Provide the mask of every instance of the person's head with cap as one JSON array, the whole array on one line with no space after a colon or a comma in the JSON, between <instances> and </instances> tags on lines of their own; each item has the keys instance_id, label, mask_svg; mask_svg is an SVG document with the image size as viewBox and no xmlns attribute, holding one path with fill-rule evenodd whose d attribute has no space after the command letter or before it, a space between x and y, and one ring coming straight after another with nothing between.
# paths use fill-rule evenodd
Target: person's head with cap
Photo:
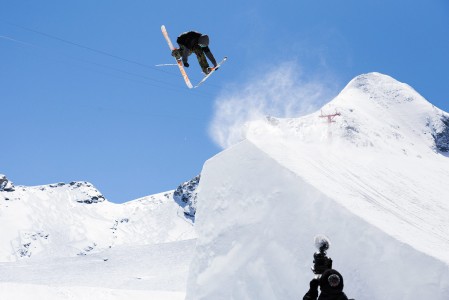
<instances>
[{"instance_id":1,"label":"person's head with cap","mask_svg":"<svg viewBox=\"0 0 449 300\"><path fill-rule=\"evenodd\" d=\"M198 45L201 47L207 47L209 44L209 39L208 35L201 35L198 39Z\"/></svg>"},{"instance_id":2,"label":"person's head with cap","mask_svg":"<svg viewBox=\"0 0 449 300\"><path fill-rule=\"evenodd\" d=\"M335 293L342 292L344 287L343 278L341 274L337 271L333 269L329 269L324 272L323 273L320 279L320 287L322 292L331 293Z\"/></svg>"}]
</instances>

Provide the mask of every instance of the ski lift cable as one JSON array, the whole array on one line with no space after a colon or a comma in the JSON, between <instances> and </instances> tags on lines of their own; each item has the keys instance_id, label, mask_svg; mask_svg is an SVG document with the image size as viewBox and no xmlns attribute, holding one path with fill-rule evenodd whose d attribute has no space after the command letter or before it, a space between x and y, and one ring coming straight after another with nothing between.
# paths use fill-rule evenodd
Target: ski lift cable
<instances>
[{"instance_id":1,"label":"ski lift cable","mask_svg":"<svg viewBox=\"0 0 449 300\"><path fill-rule=\"evenodd\" d=\"M81 61L81 62L99 67L128 75L134 76L144 80L150 80L155 82L167 86L163 88L168 88L172 90L184 91L186 89L179 87L174 87L171 83L139 74L123 70L118 68L112 67L83 59L71 57L64 55L66 59ZM54 51L34 44L13 38L9 36L0 35L0 39L3 39L20 44L24 46L35 48L44 51ZM160 85L152 84L152 83L140 80L140 81L133 80L127 77L126 79L156 87L161 87ZM200 91L191 91L197 94L207 95L211 96L210 94L203 91L199 92ZM123 77L120 79L124 79ZM60 53L57 54L61 55Z\"/></svg>"},{"instance_id":2,"label":"ski lift cable","mask_svg":"<svg viewBox=\"0 0 449 300\"><path fill-rule=\"evenodd\" d=\"M71 41L37 30L0 19L0 21L12 26L37 34L74 46L87 50L103 55L110 57L130 63L161 72L167 73L173 75L173 72L168 72L160 68L157 68L137 61L126 58L101 50L100 50Z\"/></svg>"},{"instance_id":3,"label":"ski lift cable","mask_svg":"<svg viewBox=\"0 0 449 300\"><path fill-rule=\"evenodd\" d=\"M133 60L122 57L102 50L94 49L94 48L77 43L43 32L27 27L13 23L0 18L0 21L12 26L28 31L59 41L78 47L100 54L130 63L154 70L174 76L178 77L179 73L175 72L166 71L166 68L162 68L158 65L153 66L149 65ZM209 86L215 86L217 85L209 84ZM165 65L171 65L170 63ZM163 65L165 64L160 64Z\"/></svg>"}]
</instances>

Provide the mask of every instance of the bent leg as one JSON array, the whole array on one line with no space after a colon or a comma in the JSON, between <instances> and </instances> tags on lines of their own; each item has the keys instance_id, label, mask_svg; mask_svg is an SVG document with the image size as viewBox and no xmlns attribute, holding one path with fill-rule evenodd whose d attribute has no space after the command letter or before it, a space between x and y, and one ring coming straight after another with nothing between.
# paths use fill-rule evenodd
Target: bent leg
<instances>
[{"instance_id":1,"label":"bent leg","mask_svg":"<svg viewBox=\"0 0 449 300\"><path fill-rule=\"evenodd\" d=\"M209 65L208 63L205 55L203 51L200 47L195 47L193 50L196 55L200 66L203 72L203 73L208 74L209 72L208 67L209 69Z\"/></svg>"}]
</instances>

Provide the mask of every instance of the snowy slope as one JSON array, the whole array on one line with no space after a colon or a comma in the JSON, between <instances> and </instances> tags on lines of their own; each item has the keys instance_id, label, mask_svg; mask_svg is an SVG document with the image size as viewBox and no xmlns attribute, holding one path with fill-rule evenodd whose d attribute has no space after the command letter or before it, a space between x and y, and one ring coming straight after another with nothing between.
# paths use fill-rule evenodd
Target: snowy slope
<instances>
[{"instance_id":1,"label":"snowy slope","mask_svg":"<svg viewBox=\"0 0 449 300\"><path fill-rule=\"evenodd\" d=\"M449 264L449 224L446 220L449 212L449 163L448 152L442 152L438 149L448 149L442 137L436 141L435 136L442 133L445 138L449 138L449 121L449 115L429 103L410 87L384 75L374 73L360 76L351 81L345 89L319 112L298 120L290 120L276 126L280 131L290 136L288 139L277 134L269 137L276 139L266 144L267 138L256 133L248 138L282 165L287 167L327 195L366 220L402 241ZM332 113L336 111L341 113L330 126L318 116L325 112ZM305 137L300 131L309 131Z\"/></svg>"},{"instance_id":2,"label":"snowy slope","mask_svg":"<svg viewBox=\"0 0 449 300\"><path fill-rule=\"evenodd\" d=\"M57 258L53 259L38 259L24 260L13 263L0 263L0 299L43 299L47 300L76 299L147 299L180 300L185 298L186 281L188 269L196 240L186 240L168 243L135 246L131 245L115 247L104 251L85 256Z\"/></svg>"},{"instance_id":3,"label":"snowy slope","mask_svg":"<svg viewBox=\"0 0 449 300\"><path fill-rule=\"evenodd\" d=\"M194 238L195 235L191 221L184 216L182 207L173 198L173 191L150 196L123 204L115 204L107 201L92 184L85 182L73 182L69 184L63 183L32 187L15 187L14 191L2 192L0 200L0 221L3 225L0 229L0 261L14 261L24 258L45 256L50 257L69 257L102 251L120 245L139 245L161 243Z\"/></svg>"},{"instance_id":4,"label":"snowy slope","mask_svg":"<svg viewBox=\"0 0 449 300\"><path fill-rule=\"evenodd\" d=\"M153 296L164 297L160 299L183 299L185 294L187 270L193 253L196 235L193 225L193 217L184 213L191 210L188 204L190 195L179 194L175 196L173 191L149 196L122 204L115 204L107 201L104 197L92 184L85 182L62 183L31 187L13 185L4 175L5 188L0 193L0 298L23 299L28 295L42 295L36 299L121 299L131 296L136 299L147 299ZM194 192L193 186L190 193Z\"/></svg>"},{"instance_id":5,"label":"snowy slope","mask_svg":"<svg viewBox=\"0 0 449 300\"><path fill-rule=\"evenodd\" d=\"M329 252L334 261L334 267L344 273L346 294L357 299L446 299L449 292L449 192L449 162L448 153L449 129L448 114L433 106L410 87L382 74L371 73L357 77L333 100L316 113L297 119L277 119L272 117L248 125L247 139L207 161L202 171L202 179L199 187L196 226L198 234L197 249L189 276L187 299L299 299L308 290L308 282L312 277L313 236L320 233L328 235L333 243ZM320 115L340 113L332 119L336 122L328 124Z\"/></svg>"},{"instance_id":6,"label":"snowy slope","mask_svg":"<svg viewBox=\"0 0 449 300\"><path fill-rule=\"evenodd\" d=\"M433 106L410 87L382 74L371 73L355 77L337 97L316 113L297 119L279 119L272 117L248 124L245 140L205 162L201 175L182 185L177 190L146 197L120 205L111 203L89 182L76 182L32 187L16 186L0 173L0 298L11 299L84 299L213 299L301 299L313 275L310 269L314 248L313 237L321 232L330 237L332 243L329 254L345 278L345 293L357 299L446 299L449 292L449 191L449 115ZM330 124L320 115L338 113Z\"/></svg>"}]
</instances>

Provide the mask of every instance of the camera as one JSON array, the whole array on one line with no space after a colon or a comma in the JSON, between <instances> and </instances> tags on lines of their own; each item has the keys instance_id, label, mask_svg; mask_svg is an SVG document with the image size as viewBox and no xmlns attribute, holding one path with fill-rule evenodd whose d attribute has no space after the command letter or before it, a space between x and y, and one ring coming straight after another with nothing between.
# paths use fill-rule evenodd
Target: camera
<instances>
[{"instance_id":1,"label":"camera","mask_svg":"<svg viewBox=\"0 0 449 300\"><path fill-rule=\"evenodd\" d=\"M319 278L324 271L328 269L332 269L332 260L329 256L328 258L326 251L329 249L330 245L330 240L324 235L317 235L315 238L315 245L319 252L315 252L313 256L314 260L313 261L314 264L312 268L313 273L317 275L316 277Z\"/></svg>"}]
</instances>

